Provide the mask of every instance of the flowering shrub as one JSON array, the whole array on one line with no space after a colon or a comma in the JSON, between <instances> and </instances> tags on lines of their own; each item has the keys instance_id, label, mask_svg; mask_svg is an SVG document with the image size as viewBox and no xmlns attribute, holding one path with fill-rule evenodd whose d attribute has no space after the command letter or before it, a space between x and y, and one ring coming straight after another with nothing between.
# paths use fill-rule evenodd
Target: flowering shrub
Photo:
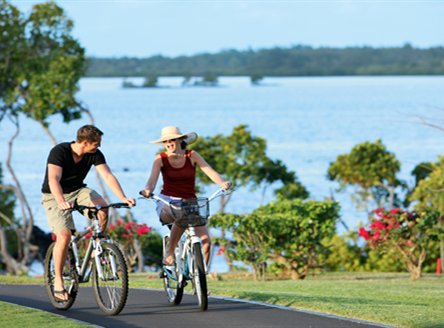
<instances>
[{"instance_id":1,"label":"flowering shrub","mask_svg":"<svg viewBox=\"0 0 444 328\"><path fill-rule=\"evenodd\" d=\"M379 208L374 211L375 217L371 218L371 223L367 230L363 227L359 228L358 235L362 237L369 243L370 247L377 248L379 247L393 250L394 248L406 265L412 279L415 280L421 276L421 268L426 256L431 241L436 239L440 232L439 223L442 219L436 213L431 211L420 213L405 211L401 209L397 208L389 210Z\"/></svg>"},{"instance_id":2,"label":"flowering shrub","mask_svg":"<svg viewBox=\"0 0 444 328\"><path fill-rule=\"evenodd\" d=\"M107 232L114 241L118 242L123 249L126 257L129 262L129 266L132 267L138 262L140 270L143 266L144 259L142 251L145 245L149 243L151 238L156 234L152 229L145 224L139 224L133 221L128 221L120 219L114 224L110 224L108 227Z\"/></svg>"}]
</instances>

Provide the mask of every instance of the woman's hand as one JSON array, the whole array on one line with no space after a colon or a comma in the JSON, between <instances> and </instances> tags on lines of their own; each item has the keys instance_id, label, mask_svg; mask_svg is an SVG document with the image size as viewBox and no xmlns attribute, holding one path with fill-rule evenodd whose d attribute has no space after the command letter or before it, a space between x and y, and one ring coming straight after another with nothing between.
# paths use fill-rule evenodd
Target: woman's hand
<instances>
[{"instance_id":1,"label":"woman's hand","mask_svg":"<svg viewBox=\"0 0 444 328\"><path fill-rule=\"evenodd\" d=\"M222 188L225 190L226 190L230 189L232 185L231 181L225 181L221 183L220 186Z\"/></svg>"},{"instance_id":2,"label":"woman's hand","mask_svg":"<svg viewBox=\"0 0 444 328\"><path fill-rule=\"evenodd\" d=\"M139 193L143 196L148 198L150 197L152 193L150 189L146 188L145 189L140 191Z\"/></svg>"}]
</instances>

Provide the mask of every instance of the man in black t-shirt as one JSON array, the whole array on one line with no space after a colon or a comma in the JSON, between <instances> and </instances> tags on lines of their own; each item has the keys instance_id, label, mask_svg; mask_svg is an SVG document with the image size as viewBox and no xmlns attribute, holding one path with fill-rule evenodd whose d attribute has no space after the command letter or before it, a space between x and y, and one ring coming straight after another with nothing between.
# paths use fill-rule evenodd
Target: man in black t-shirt
<instances>
[{"instance_id":1,"label":"man in black t-shirt","mask_svg":"<svg viewBox=\"0 0 444 328\"><path fill-rule=\"evenodd\" d=\"M63 264L66 260L67 253L72 231L75 227L71 211L65 211L72 208L74 203L88 206L97 205L106 206L106 202L98 193L91 189L86 187L84 180L93 164L97 171L116 196L123 202L131 206L135 206L135 200L126 197L118 181L109 168L103 154L99 149L103 132L93 125L86 125L77 130L77 138L75 142L68 142L59 144L52 148L48 157L45 177L42 187L42 203L45 210L50 228L56 236L56 244L53 251L55 277L54 286L54 296L61 301L68 300L68 295L63 285L62 274ZM105 231L108 217L108 210L100 210L98 215L102 231Z\"/></svg>"}]
</instances>

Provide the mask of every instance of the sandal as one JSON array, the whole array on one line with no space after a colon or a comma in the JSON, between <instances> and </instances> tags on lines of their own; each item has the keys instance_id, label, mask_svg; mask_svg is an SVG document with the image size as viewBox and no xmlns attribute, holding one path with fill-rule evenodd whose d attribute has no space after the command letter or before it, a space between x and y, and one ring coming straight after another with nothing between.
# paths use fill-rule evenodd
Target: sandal
<instances>
[{"instance_id":1,"label":"sandal","mask_svg":"<svg viewBox=\"0 0 444 328\"><path fill-rule=\"evenodd\" d=\"M64 290L54 290L53 295L56 302L63 303L68 301L69 299L69 295L66 289L62 289ZM55 295L57 295L57 294L61 295L65 295L66 294L68 296L67 299L61 298Z\"/></svg>"}]
</instances>

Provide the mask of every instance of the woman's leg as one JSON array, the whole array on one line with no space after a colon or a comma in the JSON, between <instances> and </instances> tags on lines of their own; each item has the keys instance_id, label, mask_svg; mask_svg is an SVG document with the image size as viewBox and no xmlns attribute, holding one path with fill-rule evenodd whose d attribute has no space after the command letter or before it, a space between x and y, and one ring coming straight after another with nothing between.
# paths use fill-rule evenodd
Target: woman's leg
<instances>
[{"instance_id":1,"label":"woman's leg","mask_svg":"<svg viewBox=\"0 0 444 328\"><path fill-rule=\"evenodd\" d=\"M200 226L195 228L196 233L200 238L202 241L202 246L205 258L207 264L209 263L210 255L211 243L211 239L208 230L206 226Z\"/></svg>"}]
</instances>

